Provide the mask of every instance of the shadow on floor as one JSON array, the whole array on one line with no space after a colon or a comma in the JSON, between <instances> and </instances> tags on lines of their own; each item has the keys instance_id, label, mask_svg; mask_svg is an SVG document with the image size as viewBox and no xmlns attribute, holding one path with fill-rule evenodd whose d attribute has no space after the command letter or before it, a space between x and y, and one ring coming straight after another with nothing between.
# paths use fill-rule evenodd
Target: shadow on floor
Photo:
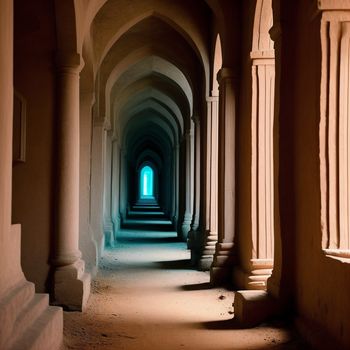
<instances>
[{"instance_id":1,"label":"shadow on floor","mask_svg":"<svg viewBox=\"0 0 350 350\"><path fill-rule=\"evenodd\" d=\"M123 237L119 239L117 237L117 242L126 244L128 243L143 244L163 244L176 243L180 242L178 238L179 237L134 237L136 236L131 237L123 236Z\"/></svg>"},{"instance_id":2,"label":"shadow on floor","mask_svg":"<svg viewBox=\"0 0 350 350\"><path fill-rule=\"evenodd\" d=\"M188 259L184 260L178 260L164 261L160 261L155 263L160 269L179 270L187 270L194 269L192 265L191 267L191 261Z\"/></svg>"},{"instance_id":3,"label":"shadow on floor","mask_svg":"<svg viewBox=\"0 0 350 350\"><path fill-rule=\"evenodd\" d=\"M202 328L209 330L228 330L239 329L243 329L239 324L235 318L231 318L233 319L223 320L213 321L203 322L199 324L199 327Z\"/></svg>"},{"instance_id":4,"label":"shadow on floor","mask_svg":"<svg viewBox=\"0 0 350 350\"><path fill-rule=\"evenodd\" d=\"M189 285L185 285L179 286L180 291L181 290L188 291L196 291L212 289L212 287L210 283L208 282L204 283L194 284Z\"/></svg>"}]
</instances>

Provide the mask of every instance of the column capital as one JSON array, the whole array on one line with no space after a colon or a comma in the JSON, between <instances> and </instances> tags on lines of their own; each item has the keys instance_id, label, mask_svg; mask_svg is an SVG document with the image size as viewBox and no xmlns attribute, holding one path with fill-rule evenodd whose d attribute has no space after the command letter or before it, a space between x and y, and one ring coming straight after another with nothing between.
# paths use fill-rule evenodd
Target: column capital
<instances>
[{"instance_id":1,"label":"column capital","mask_svg":"<svg viewBox=\"0 0 350 350\"><path fill-rule=\"evenodd\" d=\"M228 67L224 67L220 69L217 75L217 79L220 86L224 81L229 80L236 80L238 79L238 75L236 71L233 69Z\"/></svg>"},{"instance_id":2,"label":"column capital","mask_svg":"<svg viewBox=\"0 0 350 350\"><path fill-rule=\"evenodd\" d=\"M80 73L80 72L84 66L84 61L79 53L73 52L69 52L57 51L56 54L56 66L58 70L67 70L73 73Z\"/></svg>"},{"instance_id":3,"label":"column capital","mask_svg":"<svg viewBox=\"0 0 350 350\"><path fill-rule=\"evenodd\" d=\"M192 134L194 134L192 129L186 129L184 133L184 139L188 138L192 136L194 135Z\"/></svg>"},{"instance_id":4,"label":"column capital","mask_svg":"<svg viewBox=\"0 0 350 350\"><path fill-rule=\"evenodd\" d=\"M119 145L119 142L120 138L118 133L117 130L114 129L113 132L112 136L112 140L113 142L117 142Z\"/></svg>"},{"instance_id":5,"label":"column capital","mask_svg":"<svg viewBox=\"0 0 350 350\"><path fill-rule=\"evenodd\" d=\"M94 118L94 126L98 127L102 127L104 130L109 131L112 129L111 126L111 124L109 120L105 118Z\"/></svg>"},{"instance_id":6,"label":"column capital","mask_svg":"<svg viewBox=\"0 0 350 350\"><path fill-rule=\"evenodd\" d=\"M261 61L262 62L274 60L275 56L275 50L271 49L273 50L256 51L252 51L251 50L250 57L253 62L257 60Z\"/></svg>"},{"instance_id":7,"label":"column capital","mask_svg":"<svg viewBox=\"0 0 350 350\"><path fill-rule=\"evenodd\" d=\"M194 123L196 126L200 125L200 119L199 115L195 114L191 117L191 118Z\"/></svg>"},{"instance_id":8,"label":"column capital","mask_svg":"<svg viewBox=\"0 0 350 350\"><path fill-rule=\"evenodd\" d=\"M350 10L350 0L317 0L317 7L320 11L331 10Z\"/></svg>"},{"instance_id":9,"label":"column capital","mask_svg":"<svg viewBox=\"0 0 350 350\"><path fill-rule=\"evenodd\" d=\"M217 89L211 91L211 96L209 97L214 98L218 98L219 96L219 90L215 90Z\"/></svg>"},{"instance_id":10,"label":"column capital","mask_svg":"<svg viewBox=\"0 0 350 350\"><path fill-rule=\"evenodd\" d=\"M214 95L212 94L211 96L207 96L206 99L207 103L209 103L218 102L219 98L219 93L218 95Z\"/></svg>"}]
</instances>

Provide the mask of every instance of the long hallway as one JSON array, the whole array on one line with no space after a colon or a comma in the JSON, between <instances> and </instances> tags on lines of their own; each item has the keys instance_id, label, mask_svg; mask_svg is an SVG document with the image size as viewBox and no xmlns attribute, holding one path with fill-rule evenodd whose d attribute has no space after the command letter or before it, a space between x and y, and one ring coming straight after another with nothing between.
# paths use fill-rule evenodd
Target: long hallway
<instances>
[{"instance_id":1,"label":"long hallway","mask_svg":"<svg viewBox=\"0 0 350 350\"><path fill-rule=\"evenodd\" d=\"M83 313L75 312L64 312L64 343L66 349L86 350L91 349L123 349L127 350L168 349L199 349L203 350L226 349L244 350L253 349L308 349L295 336L293 332L278 324L273 326L265 324L253 329L236 329L233 320L233 292L220 288L209 288L209 273L193 270L190 266L190 253L183 242L178 242L176 232L139 231L123 230L119 235L117 247L108 250L102 260L101 266L93 285L92 292L87 308Z\"/></svg>"}]
</instances>

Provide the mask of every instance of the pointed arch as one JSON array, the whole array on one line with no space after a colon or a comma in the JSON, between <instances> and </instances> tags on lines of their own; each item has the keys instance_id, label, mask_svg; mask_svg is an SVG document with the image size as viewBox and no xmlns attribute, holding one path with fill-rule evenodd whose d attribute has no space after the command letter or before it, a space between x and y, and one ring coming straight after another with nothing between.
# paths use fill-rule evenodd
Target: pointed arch
<instances>
[{"instance_id":1,"label":"pointed arch","mask_svg":"<svg viewBox=\"0 0 350 350\"><path fill-rule=\"evenodd\" d=\"M261 51L259 52L273 50L273 42L270 36L269 32L272 27L273 21L272 0L257 0L255 14L253 32L252 48L252 52Z\"/></svg>"},{"instance_id":2,"label":"pointed arch","mask_svg":"<svg viewBox=\"0 0 350 350\"><path fill-rule=\"evenodd\" d=\"M216 37L216 40L214 54L213 68L212 87L212 96L218 96L219 94L219 86L217 78L217 75L219 71L222 67L222 51L221 38L219 32Z\"/></svg>"}]
</instances>

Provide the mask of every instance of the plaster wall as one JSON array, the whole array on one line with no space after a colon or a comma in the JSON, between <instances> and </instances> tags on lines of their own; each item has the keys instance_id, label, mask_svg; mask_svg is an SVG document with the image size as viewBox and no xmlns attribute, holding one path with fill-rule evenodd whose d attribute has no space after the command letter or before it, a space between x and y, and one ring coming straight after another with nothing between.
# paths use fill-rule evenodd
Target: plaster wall
<instances>
[{"instance_id":1,"label":"plaster wall","mask_svg":"<svg viewBox=\"0 0 350 350\"><path fill-rule=\"evenodd\" d=\"M15 3L14 82L15 88L24 98L26 102L26 158L24 163L15 163L13 170L13 212L12 219L14 223L21 223L22 229L21 257L23 270L27 279L35 283L37 292L47 291L47 281L49 270L49 261L51 238L53 230L53 200L55 185L53 174L54 160L54 109L55 79L54 56L55 44L54 11L52 3L39 0L34 3L18 0Z\"/></svg>"},{"instance_id":2,"label":"plaster wall","mask_svg":"<svg viewBox=\"0 0 350 350\"><path fill-rule=\"evenodd\" d=\"M349 292L350 286L350 263L348 259L338 259L324 256L321 247L321 216L319 142L321 59L320 16L302 0L295 3L283 2L281 9L281 18L283 37L282 49L280 135L281 164L286 166L284 176L280 176L281 183L284 187L284 196L281 202L281 218L288 218L281 221L282 242L284 243L283 262L290 260L289 264L295 264L295 303L299 321L299 328L309 341L321 349L331 346L338 349L349 348L350 344ZM321 343L328 338L329 343ZM293 285L293 273L290 277Z\"/></svg>"}]
</instances>

